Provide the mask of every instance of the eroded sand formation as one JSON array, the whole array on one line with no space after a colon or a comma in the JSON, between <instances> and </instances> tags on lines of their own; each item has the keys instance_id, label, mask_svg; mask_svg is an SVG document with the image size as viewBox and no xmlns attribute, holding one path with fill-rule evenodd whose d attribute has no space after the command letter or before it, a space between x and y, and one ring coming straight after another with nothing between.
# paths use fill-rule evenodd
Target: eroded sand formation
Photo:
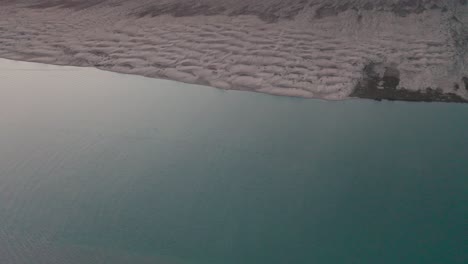
<instances>
[{"instance_id":1,"label":"eroded sand formation","mask_svg":"<svg viewBox=\"0 0 468 264\"><path fill-rule=\"evenodd\" d=\"M95 67L106 70L208 85L224 89L249 90L280 95L330 99L342 99L352 96L379 99L439 101L468 101L468 4L466 0L258 0L131 0L0 0L0 57L46 63Z\"/></svg>"}]
</instances>

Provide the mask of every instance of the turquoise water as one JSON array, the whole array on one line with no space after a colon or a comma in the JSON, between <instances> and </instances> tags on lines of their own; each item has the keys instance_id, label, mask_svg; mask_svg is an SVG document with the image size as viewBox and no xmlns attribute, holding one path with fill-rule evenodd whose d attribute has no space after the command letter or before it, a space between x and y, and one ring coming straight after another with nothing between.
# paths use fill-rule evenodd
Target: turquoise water
<instances>
[{"instance_id":1,"label":"turquoise water","mask_svg":"<svg viewBox=\"0 0 468 264\"><path fill-rule=\"evenodd\" d=\"M215 264L312 263L322 264L467 263L468 175L468 105L455 104L384 102L357 100L334 102L270 96L246 92L222 91L205 87L79 68L51 66L0 60L0 263L148 263Z\"/></svg>"}]
</instances>

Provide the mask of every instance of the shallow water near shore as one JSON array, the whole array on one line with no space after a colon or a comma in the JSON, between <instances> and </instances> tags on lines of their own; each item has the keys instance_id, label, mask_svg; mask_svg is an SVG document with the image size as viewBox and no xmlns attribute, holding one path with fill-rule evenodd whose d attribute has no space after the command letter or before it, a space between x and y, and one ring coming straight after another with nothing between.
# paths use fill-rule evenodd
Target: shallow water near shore
<instances>
[{"instance_id":1,"label":"shallow water near shore","mask_svg":"<svg viewBox=\"0 0 468 264\"><path fill-rule=\"evenodd\" d=\"M324 263L464 263L467 258L465 246L468 193L468 104L429 103L377 102L369 100L325 101L273 96L248 92L228 91L181 83L106 72L88 68L65 67L0 60L0 263L179 263L185 264L233 263Z\"/></svg>"}]
</instances>

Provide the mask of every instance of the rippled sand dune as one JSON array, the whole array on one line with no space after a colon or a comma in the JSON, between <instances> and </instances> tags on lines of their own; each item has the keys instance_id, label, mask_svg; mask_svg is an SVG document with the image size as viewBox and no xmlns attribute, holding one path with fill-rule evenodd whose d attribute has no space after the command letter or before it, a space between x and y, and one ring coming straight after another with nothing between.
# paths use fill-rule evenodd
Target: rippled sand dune
<instances>
[{"instance_id":1,"label":"rippled sand dune","mask_svg":"<svg viewBox=\"0 0 468 264\"><path fill-rule=\"evenodd\" d=\"M466 0L439 1L433 0L243 0L136 0L132 1L116 0L2 0L0 4L0 57L46 63L95 67L112 71L214 86L223 89L248 90L280 95L330 99L334 100L355 97L381 99L467 102L468 97L468 4Z\"/></svg>"}]
</instances>

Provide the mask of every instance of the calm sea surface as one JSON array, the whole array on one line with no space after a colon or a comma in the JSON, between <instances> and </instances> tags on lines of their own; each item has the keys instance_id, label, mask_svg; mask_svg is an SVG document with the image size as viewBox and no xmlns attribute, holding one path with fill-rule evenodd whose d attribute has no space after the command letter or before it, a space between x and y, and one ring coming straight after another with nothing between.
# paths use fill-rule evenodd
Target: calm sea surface
<instances>
[{"instance_id":1,"label":"calm sea surface","mask_svg":"<svg viewBox=\"0 0 468 264\"><path fill-rule=\"evenodd\" d=\"M162 263L173 264L347 264L438 264L467 263L468 175L468 105L456 104L385 102L354 100L336 102L280 97L245 92L223 91L205 87L106 72L93 69L53 66L0 60L0 264Z\"/></svg>"}]
</instances>

